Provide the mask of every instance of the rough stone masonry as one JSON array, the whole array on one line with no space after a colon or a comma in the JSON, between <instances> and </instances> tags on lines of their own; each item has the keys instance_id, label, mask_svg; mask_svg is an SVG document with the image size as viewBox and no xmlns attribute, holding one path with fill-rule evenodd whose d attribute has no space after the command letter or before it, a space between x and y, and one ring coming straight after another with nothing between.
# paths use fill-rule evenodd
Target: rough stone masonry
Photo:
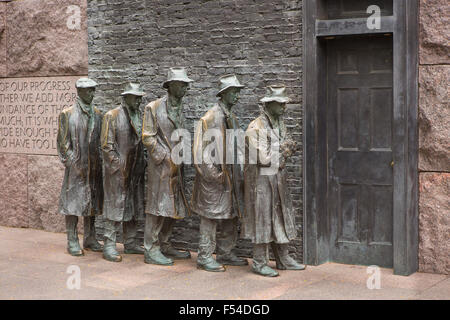
<instances>
[{"instance_id":1,"label":"rough stone masonry","mask_svg":"<svg viewBox=\"0 0 450 320\"><path fill-rule=\"evenodd\" d=\"M216 100L219 76L233 72L246 87L242 90L240 100L235 109L243 130L259 113L258 101L264 95L266 85L284 83L292 100L288 107L286 122L294 139L301 144L302 138L301 131L302 115L301 101L302 83L302 9L300 0L283 0L267 1L247 0L195 1L173 0L129 1L93 0L88 2L88 25L89 75L99 83L95 102L104 112L120 104L119 93L127 81L139 81L147 93L142 106L166 93L161 86L167 75L168 68L172 66L183 66L187 68L189 76L195 80L184 100L187 128L193 133L193 125ZM302 261L302 156L300 152L293 156L289 168L289 185L294 201L298 239L292 242L290 249L298 260ZM196 250L198 239L198 217L191 217L177 223L172 239L178 247ZM251 247L249 242L240 239L236 254L251 256ZM187 169L187 191L190 195L194 173L193 167Z\"/></svg>"}]
</instances>

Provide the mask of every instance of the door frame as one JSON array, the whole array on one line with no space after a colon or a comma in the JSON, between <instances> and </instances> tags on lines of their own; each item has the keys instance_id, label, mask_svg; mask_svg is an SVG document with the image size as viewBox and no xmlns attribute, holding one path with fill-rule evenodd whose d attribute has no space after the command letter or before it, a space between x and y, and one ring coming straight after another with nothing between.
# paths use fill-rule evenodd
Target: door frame
<instances>
[{"instance_id":1,"label":"door frame","mask_svg":"<svg viewBox=\"0 0 450 320\"><path fill-rule=\"evenodd\" d=\"M381 29L369 30L366 26L367 20L363 18L332 20L320 19L326 16L325 0L305 0L303 4L303 34L304 38L303 99L304 110L303 129L303 187L304 263L316 266L330 260L330 218L327 212L327 152L326 112L327 102L326 87L326 38L340 36L391 33L393 38L393 148L392 152L394 162L393 175L393 258L394 274L408 275L417 271L418 265L418 86L418 0L393 0L393 16L381 18Z\"/></svg>"}]
</instances>

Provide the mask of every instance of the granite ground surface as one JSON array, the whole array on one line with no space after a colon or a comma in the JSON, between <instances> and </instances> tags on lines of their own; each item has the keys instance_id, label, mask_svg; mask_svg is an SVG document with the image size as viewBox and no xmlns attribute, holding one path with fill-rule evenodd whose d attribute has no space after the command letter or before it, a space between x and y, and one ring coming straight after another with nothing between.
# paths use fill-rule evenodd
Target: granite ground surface
<instances>
[{"instance_id":1,"label":"granite ground surface","mask_svg":"<svg viewBox=\"0 0 450 320\"><path fill-rule=\"evenodd\" d=\"M0 227L0 299L159 299L358 299L450 299L450 275L416 273L407 277L393 275L392 269L381 269L380 289L367 289L367 280L372 275L367 273L367 267L328 263L318 266L309 266L303 271L280 271L280 276L276 278L267 278L251 273L251 266L241 267L228 267L225 273L211 273L196 269L196 253L192 253L192 260L176 261L174 266L167 267L144 264L142 255L123 254L123 262L114 264L103 259L101 253L88 252L82 257L73 257L66 253L66 235L61 233L52 233L39 230ZM66 272L70 266L78 266L69 270L80 269L80 289L68 289L67 280L75 274ZM123 252L123 246L118 244L119 252Z\"/></svg>"}]
</instances>

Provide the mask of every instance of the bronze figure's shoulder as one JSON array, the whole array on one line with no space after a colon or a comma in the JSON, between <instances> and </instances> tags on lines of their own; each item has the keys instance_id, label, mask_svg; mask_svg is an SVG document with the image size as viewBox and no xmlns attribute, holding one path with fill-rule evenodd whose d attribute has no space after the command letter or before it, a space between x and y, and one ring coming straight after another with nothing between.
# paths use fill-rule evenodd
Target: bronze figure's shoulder
<instances>
[{"instance_id":1,"label":"bronze figure's shoulder","mask_svg":"<svg viewBox=\"0 0 450 320\"><path fill-rule=\"evenodd\" d=\"M113 119L117 118L120 112L121 107L117 107L113 109L108 111L107 113L106 111L105 118L109 118Z\"/></svg>"},{"instance_id":2,"label":"bronze figure's shoulder","mask_svg":"<svg viewBox=\"0 0 450 320\"><path fill-rule=\"evenodd\" d=\"M220 107L216 104L206 112L200 119L200 121L202 121L205 130L212 127L215 127L219 117L220 117Z\"/></svg>"},{"instance_id":3,"label":"bronze figure's shoulder","mask_svg":"<svg viewBox=\"0 0 450 320\"><path fill-rule=\"evenodd\" d=\"M256 130L264 128L264 121L263 116L260 116L258 117L249 123L247 130L247 131L252 130Z\"/></svg>"},{"instance_id":4,"label":"bronze figure's shoulder","mask_svg":"<svg viewBox=\"0 0 450 320\"><path fill-rule=\"evenodd\" d=\"M150 111L150 109L153 115L157 114L156 113L156 110L160 107L161 103L161 102L163 99L164 98L159 98L159 99L152 101L146 105L144 109L144 113L146 113Z\"/></svg>"},{"instance_id":5,"label":"bronze figure's shoulder","mask_svg":"<svg viewBox=\"0 0 450 320\"><path fill-rule=\"evenodd\" d=\"M61 114L64 114L66 116L70 116L72 113L73 115L73 113L75 109L75 105L72 105L72 106L65 108L61 111Z\"/></svg>"},{"instance_id":6,"label":"bronze figure's shoulder","mask_svg":"<svg viewBox=\"0 0 450 320\"><path fill-rule=\"evenodd\" d=\"M154 111L161 105L161 100L162 102L163 98L159 98L159 99L152 101L145 107L145 109L150 108Z\"/></svg>"}]
</instances>

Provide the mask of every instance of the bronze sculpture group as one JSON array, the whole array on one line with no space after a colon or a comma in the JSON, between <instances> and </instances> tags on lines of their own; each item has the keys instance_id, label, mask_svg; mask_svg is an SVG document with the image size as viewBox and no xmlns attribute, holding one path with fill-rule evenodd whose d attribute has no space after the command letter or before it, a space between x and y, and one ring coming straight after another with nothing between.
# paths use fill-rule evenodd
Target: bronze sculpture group
<instances>
[{"instance_id":1,"label":"bronze sculpture group","mask_svg":"<svg viewBox=\"0 0 450 320\"><path fill-rule=\"evenodd\" d=\"M182 102L191 81L184 68L171 68L163 85L168 94L146 105L142 116L139 107L145 94L138 84L129 83L122 94L122 102L120 106L107 112L104 116L92 104L97 83L89 78L81 78L76 83L78 97L75 105L62 111L60 115L57 142L58 154L66 169L60 197L59 212L65 214L69 255L78 256L85 254L82 249L103 252L104 259L118 263L123 259L115 247L118 228L123 225L124 254L143 254L145 263L172 266L175 259L190 259L190 252L174 249L169 240L175 222L192 212L200 217L200 232L197 263L197 269L215 272L225 271L225 265L239 266L248 265L247 260L236 256L232 251L238 238L238 225L241 220L241 235L254 243L252 271L263 276L278 276L277 272L268 266L270 245L274 254L277 270L304 270L305 266L296 262L288 253L288 243L295 238L294 212L287 186L285 164L298 145L289 137L283 119L286 104L289 100L284 86L270 86L266 97L260 100L263 105L260 116L250 123L245 133L246 139L244 150L234 143L230 144L227 135L229 131L239 129L239 123L232 110L238 101L240 90L244 87L234 74L221 77L217 103L200 118L195 128L193 148L195 179L190 202L186 197L184 183L184 164L174 161L172 153L175 143L171 138L175 130L185 128ZM104 246L96 240L95 219L97 215L103 215ZM136 222L145 215L144 247L138 246ZM77 223L80 216L84 217L83 249L80 247L77 231ZM242 164L237 161L238 153L253 154L251 149L256 150L257 157ZM272 134L271 139L262 138L268 131ZM233 157L231 163L226 156L231 153ZM212 131L215 137L207 139Z\"/></svg>"}]
</instances>

